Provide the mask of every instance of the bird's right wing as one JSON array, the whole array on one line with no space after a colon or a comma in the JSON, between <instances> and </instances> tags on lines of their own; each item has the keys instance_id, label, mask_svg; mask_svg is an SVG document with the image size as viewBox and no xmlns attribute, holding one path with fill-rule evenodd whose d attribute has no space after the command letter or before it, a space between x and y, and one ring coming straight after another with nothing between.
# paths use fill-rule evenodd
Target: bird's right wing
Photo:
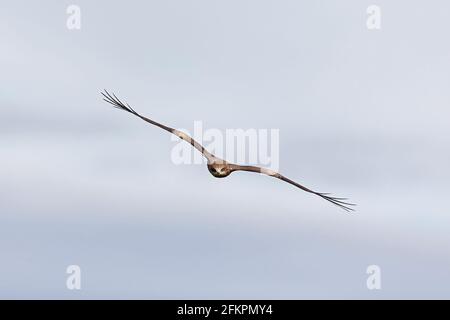
<instances>
[{"instance_id":1,"label":"bird's right wing","mask_svg":"<svg viewBox=\"0 0 450 320\"><path fill-rule=\"evenodd\" d=\"M207 151L203 146L188 135L181 131L168 127L141 115L138 113L126 103L122 103L114 94L111 95L107 90L103 90L106 91L100 93L104 96L103 100L109 103L114 107L128 112L140 118L145 121L163 129L175 135L181 139L191 144L195 148L202 153L202 155L206 157L209 163L215 159L214 155Z\"/></svg>"},{"instance_id":2,"label":"bird's right wing","mask_svg":"<svg viewBox=\"0 0 450 320\"><path fill-rule=\"evenodd\" d=\"M284 176L279 173L269 169L255 166L244 166L233 164L229 164L233 171L246 171L259 173L274 177L293 185L300 189L318 196L347 211L353 211L354 209L350 207L355 205L351 203L345 202L343 201L348 199L344 198L340 198L329 196L328 193L323 193L314 191Z\"/></svg>"}]
</instances>

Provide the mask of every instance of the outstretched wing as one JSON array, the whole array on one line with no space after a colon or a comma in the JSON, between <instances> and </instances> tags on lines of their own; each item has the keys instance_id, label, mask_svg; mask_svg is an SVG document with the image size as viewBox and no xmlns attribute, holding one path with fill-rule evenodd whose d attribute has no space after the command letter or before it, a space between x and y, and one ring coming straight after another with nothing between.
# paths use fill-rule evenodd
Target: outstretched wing
<instances>
[{"instance_id":1,"label":"outstretched wing","mask_svg":"<svg viewBox=\"0 0 450 320\"><path fill-rule=\"evenodd\" d=\"M270 176L280 179L297 187L307 192L315 194L328 201L347 211L355 211L351 206L355 206L355 204L344 202L347 198L342 198L332 197L327 194L329 193L324 193L316 192L299 184L272 170L265 168L258 167L254 166L245 166L230 164L230 167L235 171L245 171L261 173Z\"/></svg>"},{"instance_id":2,"label":"outstretched wing","mask_svg":"<svg viewBox=\"0 0 450 320\"><path fill-rule=\"evenodd\" d=\"M106 89L100 93L104 96L103 100L109 103L114 107L128 112L140 118L145 121L161 128L177 136L181 139L188 142L205 156L208 160L208 162L212 161L215 157L210 153L200 144L188 135L180 131L161 124L148 118L143 116L138 113L131 107L127 103L123 103L113 94L111 95Z\"/></svg>"}]
</instances>

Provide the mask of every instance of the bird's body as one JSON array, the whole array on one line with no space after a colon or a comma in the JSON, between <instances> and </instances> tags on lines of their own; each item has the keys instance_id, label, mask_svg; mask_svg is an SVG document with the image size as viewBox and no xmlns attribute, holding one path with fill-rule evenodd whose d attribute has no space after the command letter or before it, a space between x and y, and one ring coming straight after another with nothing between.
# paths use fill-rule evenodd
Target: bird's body
<instances>
[{"instance_id":1,"label":"bird's body","mask_svg":"<svg viewBox=\"0 0 450 320\"><path fill-rule=\"evenodd\" d=\"M185 133L175 129L168 127L141 115L136 112L127 104L122 103L114 94L110 95L105 89L105 93L101 92L105 101L117 108L128 112L140 118L145 121L161 128L177 136L181 139L189 143L200 152L207 160L207 167L209 172L216 178L223 178L229 176L232 172L239 171L244 171L260 173L266 175L282 180L299 188L307 192L315 194L347 211L355 210L349 207L355 205L350 203L344 202L345 198L338 198L329 196L325 193L316 192L301 185L287 178L279 173L269 169L255 166L248 166L233 164L221 159L207 151L204 147Z\"/></svg>"}]
</instances>

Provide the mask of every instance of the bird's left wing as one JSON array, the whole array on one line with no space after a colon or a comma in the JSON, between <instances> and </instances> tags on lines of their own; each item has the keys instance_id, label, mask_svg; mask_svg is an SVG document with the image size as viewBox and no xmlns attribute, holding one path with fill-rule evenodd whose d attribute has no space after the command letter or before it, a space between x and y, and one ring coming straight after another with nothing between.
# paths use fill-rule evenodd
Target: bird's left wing
<instances>
[{"instance_id":1,"label":"bird's left wing","mask_svg":"<svg viewBox=\"0 0 450 320\"><path fill-rule=\"evenodd\" d=\"M101 92L104 98L102 99L114 107L128 112L138 117L147 122L163 129L179 137L179 138L188 142L205 156L209 163L215 159L214 155L207 151L203 146L188 135L183 132L169 127L159 123L146 117L139 114L131 107L127 103L123 103L113 94L111 95L107 90L103 90L106 92Z\"/></svg>"},{"instance_id":2,"label":"bird's left wing","mask_svg":"<svg viewBox=\"0 0 450 320\"><path fill-rule=\"evenodd\" d=\"M340 198L329 196L328 193L322 193L314 191L284 176L279 173L269 169L255 166L244 166L233 164L228 165L231 167L233 171L246 171L259 173L274 177L293 185L307 192L317 195L322 198L330 202L347 211L355 211L351 206L355 206L355 204L344 202L347 198Z\"/></svg>"}]
</instances>

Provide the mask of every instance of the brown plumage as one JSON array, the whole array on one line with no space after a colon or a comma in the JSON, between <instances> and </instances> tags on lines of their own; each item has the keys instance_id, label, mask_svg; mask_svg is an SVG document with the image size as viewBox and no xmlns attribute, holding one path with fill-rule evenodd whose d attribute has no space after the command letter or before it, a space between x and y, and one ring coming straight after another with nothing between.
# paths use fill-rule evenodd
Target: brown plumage
<instances>
[{"instance_id":1,"label":"brown plumage","mask_svg":"<svg viewBox=\"0 0 450 320\"><path fill-rule=\"evenodd\" d=\"M189 143L206 157L208 170L214 177L221 178L226 177L235 171L246 171L259 173L274 177L293 185L307 192L317 195L330 202L347 211L353 211L354 204L345 202L346 198L329 197L328 193L322 193L314 191L287 178L279 173L266 168L251 166L245 166L229 163L222 159L217 157L209 152L200 144L188 135L178 130L168 127L139 114L126 103L122 103L114 94L111 95L106 89L105 92L101 92L104 101L108 102L116 108L126 111L140 118L145 121L161 128L175 135Z\"/></svg>"}]
</instances>

